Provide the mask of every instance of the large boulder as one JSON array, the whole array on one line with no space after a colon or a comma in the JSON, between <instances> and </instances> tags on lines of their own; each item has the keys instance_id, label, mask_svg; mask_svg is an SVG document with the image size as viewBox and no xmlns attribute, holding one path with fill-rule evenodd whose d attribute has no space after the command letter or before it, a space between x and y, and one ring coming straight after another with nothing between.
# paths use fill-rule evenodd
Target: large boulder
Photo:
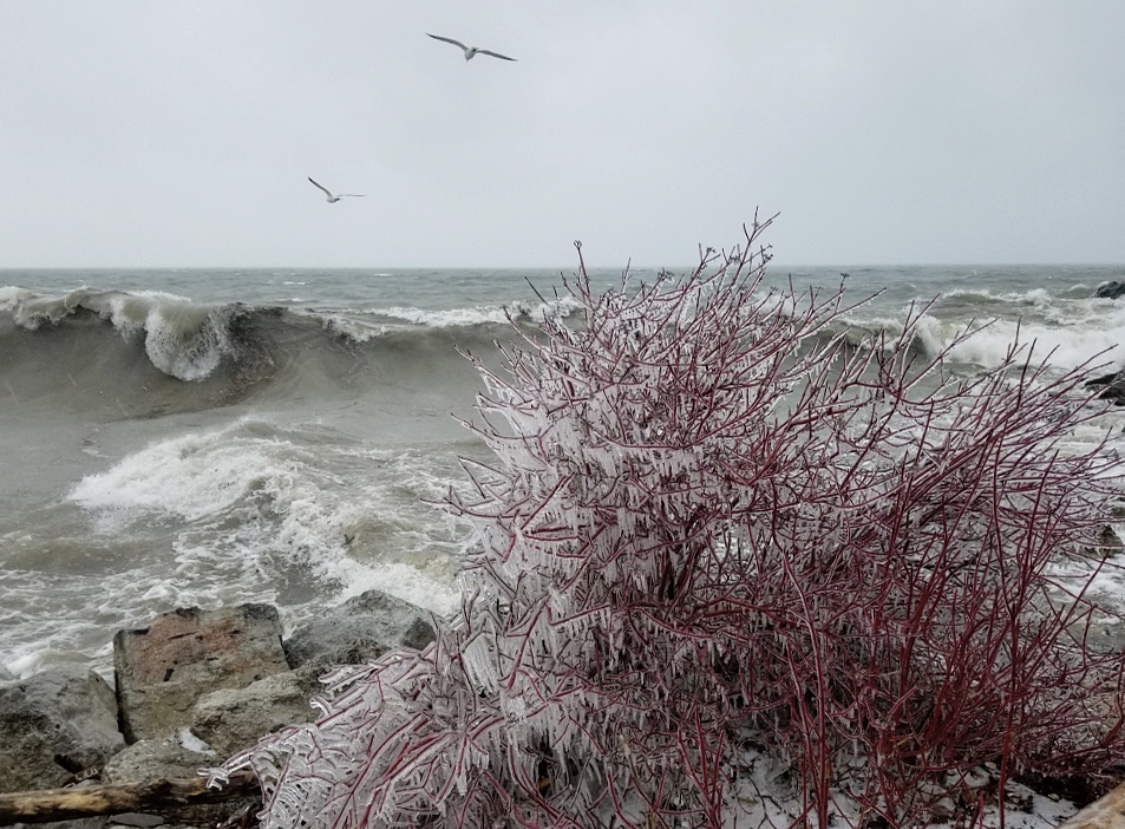
<instances>
[{"instance_id":1,"label":"large boulder","mask_svg":"<svg viewBox=\"0 0 1125 829\"><path fill-rule=\"evenodd\" d=\"M363 664L374 660L389 650L407 648L420 650L434 640L435 632L430 615L415 605L377 590L369 590L346 601L338 607L327 610L314 620L296 629L283 645L291 668L304 668L315 673L324 673L338 666Z\"/></svg>"},{"instance_id":2,"label":"large boulder","mask_svg":"<svg viewBox=\"0 0 1125 829\"><path fill-rule=\"evenodd\" d=\"M223 688L239 688L273 674L289 670L282 644L282 630L277 609L271 605L249 604L205 612L197 608L179 609L159 616L146 628L119 631L114 640L114 662L121 727L127 741L165 737L192 723L194 705L202 695Z\"/></svg>"},{"instance_id":3,"label":"large boulder","mask_svg":"<svg viewBox=\"0 0 1125 829\"><path fill-rule=\"evenodd\" d=\"M101 676L84 668L64 667L36 674L26 679L0 682L0 793L60 787L72 782L75 776L99 768L126 744L118 728L118 712L113 690Z\"/></svg>"},{"instance_id":4,"label":"large boulder","mask_svg":"<svg viewBox=\"0 0 1125 829\"><path fill-rule=\"evenodd\" d=\"M290 724L299 724L312 721L317 713L310 703L311 698L323 688L314 675L306 671L290 671L265 678L240 689L221 689L205 695L195 705L191 731L209 745L223 759L243 749L251 747L264 736Z\"/></svg>"}]
</instances>

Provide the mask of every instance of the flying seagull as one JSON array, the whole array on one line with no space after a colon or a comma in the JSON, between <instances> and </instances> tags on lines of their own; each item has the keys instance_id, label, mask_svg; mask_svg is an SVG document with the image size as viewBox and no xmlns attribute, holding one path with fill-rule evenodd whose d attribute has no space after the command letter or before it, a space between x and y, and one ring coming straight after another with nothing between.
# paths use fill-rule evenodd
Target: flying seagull
<instances>
[{"instance_id":1,"label":"flying seagull","mask_svg":"<svg viewBox=\"0 0 1125 829\"><path fill-rule=\"evenodd\" d=\"M431 38L455 45L462 49L466 61L471 60L475 55L480 54L487 55L504 60L511 61L515 61L516 59L491 51L475 47L470 47L454 39L427 33Z\"/></svg>"},{"instance_id":2,"label":"flying seagull","mask_svg":"<svg viewBox=\"0 0 1125 829\"><path fill-rule=\"evenodd\" d=\"M315 186L326 194L326 201L329 203L334 203L339 201L345 197L361 197L365 194L359 194L343 193L336 195L310 177L307 179Z\"/></svg>"}]
</instances>

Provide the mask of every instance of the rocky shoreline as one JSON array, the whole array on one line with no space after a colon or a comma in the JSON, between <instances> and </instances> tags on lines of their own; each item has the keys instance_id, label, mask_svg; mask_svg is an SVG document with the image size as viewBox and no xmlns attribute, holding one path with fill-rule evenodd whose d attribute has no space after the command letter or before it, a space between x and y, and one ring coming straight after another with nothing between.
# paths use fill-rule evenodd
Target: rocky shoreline
<instances>
[{"instance_id":1,"label":"rocky shoreline","mask_svg":"<svg viewBox=\"0 0 1125 829\"><path fill-rule=\"evenodd\" d=\"M317 714L310 701L324 688L321 679L340 666L363 664L390 650L423 648L433 640L438 620L420 608L379 591L369 591L329 609L285 638L276 607L264 603L212 610L182 608L157 616L145 627L119 631L114 640L114 686L97 673L79 666L54 668L20 680L0 672L0 802L9 793L119 786L173 780L202 782L201 771L257 743L262 736L286 726L311 721ZM112 829L119 827L178 829L250 829L261 806L255 785L219 803L197 803L52 822L14 823L0 814L0 824L68 829ZM1122 829L1125 825L1125 783L1060 825L1058 829Z\"/></svg>"},{"instance_id":2,"label":"rocky shoreline","mask_svg":"<svg viewBox=\"0 0 1125 829\"><path fill-rule=\"evenodd\" d=\"M51 669L23 679L0 676L0 794L83 786L147 783L155 780L188 778L257 742L260 737L287 725L309 722L316 714L309 701L322 690L321 678L340 666L365 663L392 649L425 647L433 638L435 621L425 610L378 591L368 591L326 611L285 638L277 609L269 604L250 604L216 610L178 609L158 616L145 627L119 631L114 640L114 688L97 673L77 666ZM96 829L111 825L144 826L247 826L257 808L252 798L162 811L158 814L126 814L36 825Z\"/></svg>"}]
</instances>

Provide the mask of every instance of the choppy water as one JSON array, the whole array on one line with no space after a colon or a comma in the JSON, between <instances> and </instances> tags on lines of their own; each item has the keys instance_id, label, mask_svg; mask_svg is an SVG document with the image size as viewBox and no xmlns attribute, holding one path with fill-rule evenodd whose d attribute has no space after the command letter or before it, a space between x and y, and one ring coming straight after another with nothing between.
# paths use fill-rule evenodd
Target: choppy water
<instances>
[{"instance_id":1,"label":"choppy water","mask_svg":"<svg viewBox=\"0 0 1125 829\"><path fill-rule=\"evenodd\" d=\"M494 340L511 337L508 314L529 325L544 314L567 314L571 306L553 298L561 277L557 271L408 270L0 270L0 665L21 676L60 662L80 662L108 672L113 633L176 606L277 602L288 625L298 624L316 607L376 586L440 613L454 609L460 529L429 503L463 481L458 458L484 452L450 414L468 415L480 381L458 348L484 356L495 353ZM1125 277L1125 267L992 267L772 268L770 280L833 291L846 270L849 297L879 296L846 316L856 332L899 331L910 303L941 297L924 318L922 346L934 352L973 320L991 323L953 355L964 372L997 365L1018 331L1056 366L1067 369L1125 341L1125 302L1094 298L1098 284ZM620 273L593 272L596 284L617 285ZM1101 360L1115 368L1125 357L1112 351Z\"/></svg>"}]
</instances>

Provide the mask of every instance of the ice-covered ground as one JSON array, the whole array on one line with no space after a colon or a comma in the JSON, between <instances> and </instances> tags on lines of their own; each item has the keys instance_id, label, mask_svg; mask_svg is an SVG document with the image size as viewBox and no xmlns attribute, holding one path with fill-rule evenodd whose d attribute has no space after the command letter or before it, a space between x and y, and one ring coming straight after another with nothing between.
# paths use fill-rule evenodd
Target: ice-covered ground
<instances>
[{"instance_id":1,"label":"ice-covered ground","mask_svg":"<svg viewBox=\"0 0 1125 829\"><path fill-rule=\"evenodd\" d=\"M733 789L733 800L726 812L731 829L782 829L803 823L804 805L788 784L787 769L760 753L749 751L743 757L743 773ZM1005 810L1002 822L998 804L985 798L982 807L976 815L965 809L947 818L936 818L928 826L932 829L960 829L970 827L988 829L1054 829L1078 812L1078 806L1069 800L1038 793L1020 783L1009 781L1006 787ZM841 792L836 792L836 814L830 826L850 826L856 815L853 802ZM995 791L988 773L982 773L978 779L983 791ZM809 816L809 825L815 825L815 816Z\"/></svg>"}]
</instances>

